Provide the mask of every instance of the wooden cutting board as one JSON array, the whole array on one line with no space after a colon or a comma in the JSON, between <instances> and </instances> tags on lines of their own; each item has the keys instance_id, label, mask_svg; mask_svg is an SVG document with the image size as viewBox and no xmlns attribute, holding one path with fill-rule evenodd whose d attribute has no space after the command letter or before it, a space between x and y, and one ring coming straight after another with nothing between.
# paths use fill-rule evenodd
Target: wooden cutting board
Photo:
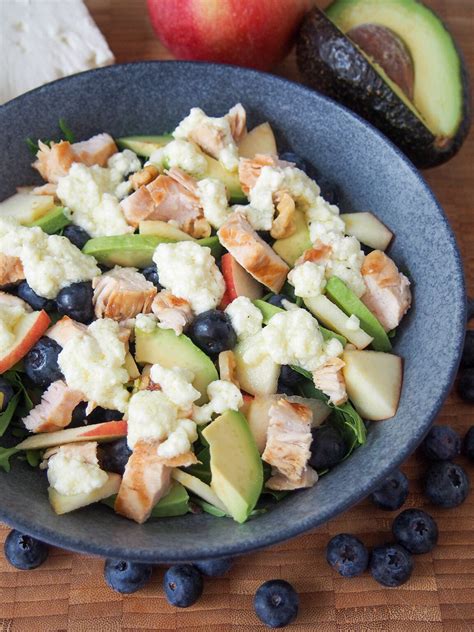
<instances>
[{"instance_id":1,"label":"wooden cutting board","mask_svg":"<svg viewBox=\"0 0 474 632\"><path fill-rule=\"evenodd\" d=\"M417 557L413 578L400 589L384 589L367 576L346 581L331 571L325 561L325 546L330 536L345 531L357 534L370 546L389 541L392 514L376 510L367 500L323 527L284 544L240 559L227 577L207 581L203 597L196 606L183 610L172 609L164 599L161 587L163 569L157 568L151 584L138 594L122 597L106 587L102 577L103 560L54 549L47 563L33 572L17 572L0 557L0 632L70 631L75 632L117 632L121 630L220 631L246 632L264 628L253 614L252 601L255 590L262 582L272 578L283 578L293 583L300 596L300 616L290 628L307 632L466 632L474 629L474 493L459 509L441 510L429 507L422 496L420 482L425 466L421 457L414 455L402 466L410 480L411 493L406 506L427 508L437 520L440 531L439 544L432 553ZM424 174L447 213L458 238L465 264L468 290L474 296L474 137L473 132L459 155L444 166ZM119 62L170 57L153 35L147 17L144 0L87 0L90 11L106 37ZM474 0L428 0L428 4L445 19L461 46L474 77ZM453 393L445 405L437 421L450 424L463 434L474 421L474 407L465 404ZM298 81L294 59L291 55L276 71ZM474 467L461 460L474 480ZM2 541L9 529L0 527Z\"/></svg>"}]
</instances>

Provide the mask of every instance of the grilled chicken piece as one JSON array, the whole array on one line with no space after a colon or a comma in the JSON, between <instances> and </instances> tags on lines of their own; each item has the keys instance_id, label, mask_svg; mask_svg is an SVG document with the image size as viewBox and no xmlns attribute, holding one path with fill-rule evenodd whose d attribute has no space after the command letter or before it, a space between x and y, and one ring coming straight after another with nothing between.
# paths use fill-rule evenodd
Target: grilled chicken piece
<instances>
[{"instance_id":1,"label":"grilled chicken piece","mask_svg":"<svg viewBox=\"0 0 474 632\"><path fill-rule=\"evenodd\" d=\"M181 334L186 326L192 321L193 315L190 304L184 299L175 296L168 290L161 290L155 297L152 303L151 308L152 312L156 315L160 322L167 328L173 329L177 335Z\"/></svg>"},{"instance_id":2,"label":"grilled chicken piece","mask_svg":"<svg viewBox=\"0 0 474 632\"><path fill-rule=\"evenodd\" d=\"M264 166L277 167L293 166L293 163L279 160L277 156L266 154L257 154L252 158L240 158L238 171L241 187L244 193L248 194L250 190L254 187L260 175L261 171Z\"/></svg>"},{"instance_id":3,"label":"grilled chicken piece","mask_svg":"<svg viewBox=\"0 0 474 632\"><path fill-rule=\"evenodd\" d=\"M316 263L322 263L326 262L330 259L332 252L332 247L318 240L316 240L311 248L305 250L303 254L297 259L295 263L295 267L304 263L308 261Z\"/></svg>"},{"instance_id":4,"label":"grilled chicken piece","mask_svg":"<svg viewBox=\"0 0 474 632\"><path fill-rule=\"evenodd\" d=\"M32 194L37 195L48 195L53 196L56 198L57 189L57 185L53 183L49 182L46 183L46 184L39 186L33 188L32 193Z\"/></svg>"},{"instance_id":5,"label":"grilled chicken piece","mask_svg":"<svg viewBox=\"0 0 474 632\"><path fill-rule=\"evenodd\" d=\"M164 464L157 455L158 442L151 443L139 440L135 446L126 466L121 485L115 503L115 511L120 514L141 524L148 519L155 504L168 493L171 485L171 476L172 468Z\"/></svg>"},{"instance_id":6,"label":"grilled chicken piece","mask_svg":"<svg viewBox=\"0 0 474 632\"><path fill-rule=\"evenodd\" d=\"M195 454L191 451L183 454L181 454L171 458L157 456L158 460L164 465L174 468L179 467L188 467L195 464L199 462Z\"/></svg>"},{"instance_id":7,"label":"grilled chicken piece","mask_svg":"<svg viewBox=\"0 0 474 632\"><path fill-rule=\"evenodd\" d=\"M135 317L138 313L149 313L157 291L156 287L134 268L123 268L116 266L115 268L93 279L92 285L94 289L93 301L96 318L109 318L120 321Z\"/></svg>"},{"instance_id":8,"label":"grilled chicken piece","mask_svg":"<svg viewBox=\"0 0 474 632\"><path fill-rule=\"evenodd\" d=\"M281 475L296 485L302 480L310 457L310 448L312 440L311 430L312 412L308 406L302 404L290 402L284 399L279 399L269 408L269 422L267 432L267 440L262 459L271 465L274 470L274 475Z\"/></svg>"},{"instance_id":9,"label":"grilled chicken piece","mask_svg":"<svg viewBox=\"0 0 474 632\"><path fill-rule=\"evenodd\" d=\"M221 380L228 381L232 383L240 389L240 385L236 373L236 363L235 356L232 350L227 350L219 353L218 359L219 375Z\"/></svg>"},{"instance_id":10,"label":"grilled chicken piece","mask_svg":"<svg viewBox=\"0 0 474 632\"><path fill-rule=\"evenodd\" d=\"M113 138L108 133L102 133L92 137L88 140L71 144L74 155L74 162L80 162L88 166L97 165L105 167L109 158L114 154L118 152L118 149Z\"/></svg>"},{"instance_id":11,"label":"grilled chicken piece","mask_svg":"<svg viewBox=\"0 0 474 632\"><path fill-rule=\"evenodd\" d=\"M329 397L329 401L335 405L340 405L346 402L348 398L346 390L345 382L342 371L345 364L340 358L335 357L330 359L322 366L317 369L313 372L313 380L316 387Z\"/></svg>"},{"instance_id":12,"label":"grilled chicken piece","mask_svg":"<svg viewBox=\"0 0 474 632\"><path fill-rule=\"evenodd\" d=\"M11 256L0 253L0 287L11 285L25 279L25 277L22 263L20 258L13 256Z\"/></svg>"},{"instance_id":13,"label":"grilled chicken piece","mask_svg":"<svg viewBox=\"0 0 474 632\"><path fill-rule=\"evenodd\" d=\"M87 327L86 325L75 321L68 316L64 316L44 334L55 341L63 347L64 347L71 338L86 331Z\"/></svg>"},{"instance_id":14,"label":"grilled chicken piece","mask_svg":"<svg viewBox=\"0 0 474 632\"><path fill-rule=\"evenodd\" d=\"M71 422L73 410L80 402L85 401L85 397L80 391L74 390L69 388L64 381L59 380L52 383L44 393L40 403L32 409L26 417L22 420L27 430L35 433L42 432L51 432L62 429L68 426Z\"/></svg>"},{"instance_id":15,"label":"grilled chicken piece","mask_svg":"<svg viewBox=\"0 0 474 632\"><path fill-rule=\"evenodd\" d=\"M246 271L258 281L277 294L283 285L289 270L288 266L266 242L262 240L250 224L244 214L237 211L232 213L218 232L220 242Z\"/></svg>"},{"instance_id":16,"label":"grilled chicken piece","mask_svg":"<svg viewBox=\"0 0 474 632\"><path fill-rule=\"evenodd\" d=\"M92 442L66 444L61 446L57 446L46 450L43 456L43 462L39 467L44 470L47 465L47 461L50 457L59 452L63 453L66 457L79 458L86 463L97 465L99 464L97 453L98 443L90 441Z\"/></svg>"},{"instance_id":17,"label":"grilled chicken piece","mask_svg":"<svg viewBox=\"0 0 474 632\"><path fill-rule=\"evenodd\" d=\"M365 257L361 270L367 289L361 299L367 307L377 318L385 330L389 331L397 327L401 320L408 310L411 304L410 284L406 276L399 272L394 262L383 251L375 250Z\"/></svg>"},{"instance_id":18,"label":"grilled chicken piece","mask_svg":"<svg viewBox=\"0 0 474 632\"><path fill-rule=\"evenodd\" d=\"M276 473L269 478L265 485L266 488L278 491L289 491L297 489L312 487L318 480L318 474L312 467L308 466L304 471L301 477L297 480L291 480L282 474L280 473Z\"/></svg>"}]
</instances>

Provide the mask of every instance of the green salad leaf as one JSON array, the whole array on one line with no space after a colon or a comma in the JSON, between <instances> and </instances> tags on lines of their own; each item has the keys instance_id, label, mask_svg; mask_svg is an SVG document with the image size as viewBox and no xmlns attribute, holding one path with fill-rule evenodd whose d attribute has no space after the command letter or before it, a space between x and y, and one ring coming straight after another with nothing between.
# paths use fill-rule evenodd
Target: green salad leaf
<instances>
[{"instance_id":1,"label":"green salad leaf","mask_svg":"<svg viewBox=\"0 0 474 632\"><path fill-rule=\"evenodd\" d=\"M13 448L6 448L0 447L0 468L6 472L10 472L11 467L10 462L10 458L19 452L16 448L12 447Z\"/></svg>"},{"instance_id":2,"label":"green salad leaf","mask_svg":"<svg viewBox=\"0 0 474 632\"><path fill-rule=\"evenodd\" d=\"M210 484L211 479L210 460L210 451L209 447L205 447L199 452L195 455L200 463L197 463L186 468L186 472L198 478L206 484Z\"/></svg>"},{"instance_id":3,"label":"green salad leaf","mask_svg":"<svg viewBox=\"0 0 474 632\"><path fill-rule=\"evenodd\" d=\"M0 413L0 437L3 436L9 425L17 408L21 395L21 389L12 397L6 409L3 413Z\"/></svg>"},{"instance_id":4,"label":"green salad leaf","mask_svg":"<svg viewBox=\"0 0 474 632\"><path fill-rule=\"evenodd\" d=\"M71 129L66 122L64 118L60 117L62 118L59 118L59 127L63 133L64 137L65 140L71 143L71 144L75 142L75 138L74 134Z\"/></svg>"},{"instance_id":5,"label":"green salad leaf","mask_svg":"<svg viewBox=\"0 0 474 632\"><path fill-rule=\"evenodd\" d=\"M43 451L41 450L36 450L32 449L30 450L26 450L26 459L29 465L34 468L39 466L42 460L42 455Z\"/></svg>"}]
</instances>

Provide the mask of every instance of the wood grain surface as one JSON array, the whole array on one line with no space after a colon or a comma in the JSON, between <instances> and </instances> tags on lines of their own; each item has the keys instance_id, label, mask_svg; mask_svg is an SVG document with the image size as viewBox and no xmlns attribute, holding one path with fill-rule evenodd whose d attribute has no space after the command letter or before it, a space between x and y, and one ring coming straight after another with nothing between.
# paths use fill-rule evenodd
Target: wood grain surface
<instances>
[{"instance_id":1,"label":"wood grain surface","mask_svg":"<svg viewBox=\"0 0 474 632\"><path fill-rule=\"evenodd\" d=\"M413 578L400 589L382 588L369 575L346 581L331 571L325 561L325 546L330 536L343 531L356 533L369 547L390 540L390 525L394 514L377 510L367 500L321 528L279 546L239 559L228 577L206 581L203 598L192 608L178 611L167 604L161 588L163 569L157 568L151 584L138 594L122 597L105 586L102 575L103 561L57 549L40 569L29 572L17 572L0 557L0 632L70 631L75 632L116 632L121 630L224 631L245 632L264 628L253 614L252 601L255 590L263 581L273 578L283 578L293 583L300 596L300 614L292 629L307 632L376 632L466 632L474 629L474 493L460 508L443 511L427 505L421 492L420 480L426 465L420 455L414 455L402 466L410 480L410 495L406 506L427 508L437 520L440 531L439 544L432 553L417 557ZM465 265L468 291L474 296L474 136L472 132L462 151L446 165L424 174L447 213L458 238ZM153 34L147 18L145 0L86 0L91 12L109 42L118 62L170 58ZM445 19L458 41L474 76L474 0L427 0L428 4ZM463 404L453 391L439 416L438 422L450 424L463 434L474 422L474 407ZM300 80L291 55L276 71L292 79ZM474 467L460 458L474 481ZM4 539L9 529L0 527L0 536Z\"/></svg>"}]
</instances>

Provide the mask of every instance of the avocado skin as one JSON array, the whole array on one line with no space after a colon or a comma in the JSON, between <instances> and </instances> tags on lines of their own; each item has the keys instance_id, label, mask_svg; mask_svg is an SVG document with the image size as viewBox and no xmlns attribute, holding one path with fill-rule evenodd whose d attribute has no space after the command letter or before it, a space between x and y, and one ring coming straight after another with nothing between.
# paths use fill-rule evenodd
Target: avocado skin
<instances>
[{"instance_id":1,"label":"avocado skin","mask_svg":"<svg viewBox=\"0 0 474 632\"><path fill-rule=\"evenodd\" d=\"M393 141L412 161L419 168L430 168L444 163L457 153L469 131L470 121L469 80L461 52L456 48L461 60L461 80L463 92L463 111L460 125L454 137L441 143L413 112L409 109L377 72L352 41L330 21L322 11L315 7L307 15L302 24L298 37L296 50L298 67L311 86L338 101L369 121Z\"/></svg>"}]
</instances>

